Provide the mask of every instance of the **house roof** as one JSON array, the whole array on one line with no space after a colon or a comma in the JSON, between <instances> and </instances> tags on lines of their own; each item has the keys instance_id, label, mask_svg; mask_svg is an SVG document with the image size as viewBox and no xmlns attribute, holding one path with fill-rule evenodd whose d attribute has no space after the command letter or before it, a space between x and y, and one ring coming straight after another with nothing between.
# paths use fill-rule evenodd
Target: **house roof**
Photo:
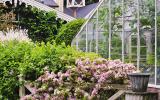
<instances>
[{"instance_id":1,"label":"house roof","mask_svg":"<svg viewBox=\"0 0 160 100\"><path fill-rule=\"evenodd\" d=\"M40 2L51 7L58 7L58 4L53 0L40 0Z\"/></svg>"},{"instance_id":2,"label":"house roof","mask_svg":"<svg viewBox=\"0 0 160 100\"><path fill-rule=\"evenodd\" d=\"M75 18L73 18L73 17L63 13L64 12L57 11L59 10L53 9L53 8L43 4L34 0L19 0L22 2L27 3L25 4L30 5L37 8L41 10L48 11L55 11L56 15L57 13L57 18L60 18L64 20L69 22L70 21L75 20Z\"/></svg>"},{"instance_id":3,"label":"house roof","mask_svg":"<svg viewBox=\"0 0 160 100\"><path fill-rule=\"evenodd\" d=\"M87 16L94 8L96 8L98 3L94 3L92 4L84 6L86 7L77 8L77 18L83 18ZM69 15L72 16L73 16L73 12L71 8L64 8L64 13Z\"/></svg>"}]
</instances>

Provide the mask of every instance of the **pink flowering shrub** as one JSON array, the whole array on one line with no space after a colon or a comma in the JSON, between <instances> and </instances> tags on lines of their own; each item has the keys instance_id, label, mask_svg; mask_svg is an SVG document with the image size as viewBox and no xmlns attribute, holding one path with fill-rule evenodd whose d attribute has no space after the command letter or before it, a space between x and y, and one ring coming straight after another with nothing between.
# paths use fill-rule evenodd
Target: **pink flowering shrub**
<instances>
[{"instance_id":1,"label":"pink flowering shrub","mask_svg":"<svg viewBox=\"0 0 160 100\"><path fill-rule=\"evenodd\" d=\"M78 59L76 62L77 67L70 69L69 69L65 72L59 72L56 74L52 72L50 73L46 68L45 70L45 74L38 78L35 83L34 86L37 90L36 89L35 94L28 95L20 99L23 100L37 100L35 99L42 100L76 100L83 99L85 100L98 99L100 90L100 89L104 88L106 83L111 83L118 82L118 80L123 80L123 81L127 79L127 74L129 73L133 73L136 69L134 65L132 64L126 64L122 62L119 60L108 60L101 58L96 59L92 61L91 60L87 58L88 59Z\"/></svg>"}]
</instances>

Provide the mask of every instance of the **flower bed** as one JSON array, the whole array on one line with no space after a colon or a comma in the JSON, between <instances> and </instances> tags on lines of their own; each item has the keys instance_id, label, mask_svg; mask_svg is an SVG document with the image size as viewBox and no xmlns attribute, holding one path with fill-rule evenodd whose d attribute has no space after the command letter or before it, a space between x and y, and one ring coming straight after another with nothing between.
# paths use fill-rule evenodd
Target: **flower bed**
<instances>
[{"instance_id":1,"label":"flower bed","mask_svg":"<svg viewBox=\"0 0 160 100\"><path fill-rule=\"evenodd\" d=\"M136 67L132 65L134 64L125 64L119 60L107 60L102 58L94 59L96 60L91 60L87 58L88 59L78 59L76 62L77 67L72 67L65 72L59 72L57 73L49 72L47 68L45 70L45 74L39 77L34 84L34 85L37 89L34 94L28 95L20 99L23 100L28 100L32 99L32 100L36 99L41 100L49 100L47 99L56 100L62 100L69 99L67 100L75 99L73 100L82 99L86 100L93 99L97 99L101 96L100 94L101 90L106 83L113 83L121 81L122 84L123 82L123 81L127 80L127 74L134 72L136 69Z\"/></svg>"},{"instance_id":2,"label":"flower bed","mask_svg":"<svg viewBox=\"0 0 160 100\"><path fill-rule=\"evenodd\" d=\"M43 69L46 66L48 66L50 71L56 72L63 71L67 70L69 65L70 66L75 67L75 62L77 58L82 57L88 57L92 59L99 57L97 54L91 53L86 53L78 51L77 52L74 48L67 46L63 45L65 44L59 45L49 43L45 44L46 43L40 43L26 42L24 41L18 42L19 39L16 38L17 41L7 41L0 42L0 91L0 100L15 100L19 99L19 94L18 89L19 91L19 86L23 85L23 82L16 81L20 78L17 76L23 76L26 81L34 81L40 76L44 74ZM10 38L7 38L7 40L10 40Z\"/></svg>"}]
</instances>

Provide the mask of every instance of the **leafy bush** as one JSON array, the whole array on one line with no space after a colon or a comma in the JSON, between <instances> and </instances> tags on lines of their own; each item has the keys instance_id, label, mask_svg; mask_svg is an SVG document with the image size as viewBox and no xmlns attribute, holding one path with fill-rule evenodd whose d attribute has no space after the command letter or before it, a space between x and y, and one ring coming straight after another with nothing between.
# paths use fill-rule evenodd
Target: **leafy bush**
<instances>
[{"instance_id":1,"label":"leafy bush","mask_svg":"<svg viewBox=\"0 0 160 100\"><path fill-rule=\"evenodd\" d=\"M17 23L12 23L7 24L7 28L9 25L13 26L12 24L15 26L17 25L19 28L19 26L23 29L27 29L29 38L33 40L34 41L42 42L42 41L46 43L47 41L51 42L51 41L56 39L56 43L59 44L60 44L65 41L66 45L70 45L73 38L80 29L80 28L84 22L84 20L82 19L75 20L71 22L67 23L67 22L59 18L57 18L56 13L52 11L50 12L46 12L30 6L27 6L27 8L25 3L22 3L22 4L15 7L14 10L8 5L8 7L4 8L3 8L5 15L15 15L14 18L14 20L16 20L19 22ZM1 27L4 28L4 26L5 25L1 24ZM9 18L12 19L11 21L12 22L13 20L13 18ZM7 23L5 22L4 22L5 24ZM8 19L7 21L9 21Z\"/></svg>"},{"instance_id":2,"label":"leafy bush","mask_svg":"<svg viewBox=\"0 0 160 100\"><path fill-rule=\"evenodd\" d=\"M53 73L55 72L50 73L49 71L45 69L46 70L45 74L40 77L36 80L36 82L35 86L37 89L35 94L28 95L23 98L20 99L23 100L28 100L32 99L32 100L36 99L41 100L51 100L49 99L58 100L72 100L70 99L77 100L99 100L99 93L102 92L100 89L104 88L106 83L114 83L119 80L123 80L123 81L127 79L127 74L130 73L134 72L136 69L136 67L132 65L134 64L125 64L123 63L119 60L108 60L101 58L100 58L93 60L93 61L89 59L79 59L76 61L77 67L70 69L63 73L62 72L58 72L58 74Z\"/></svg>"},{"instance_id":3,"label":"leafy bush","mask_svg":"<svg viewBox=\"0 0 160 100\"><path fill-rule=\"evenodd\" d=\"M28 31L29 38L33 40L34 41L47 42L52 40L55 39L55 35L57 35L57 33L60 27L67 22L59 18L57 18L56 13L52 11L50 12L43 11L33 7L29 6L27 6L27 8L25 3L22 3L13 8L10 2L8 0L7 3L5 7L0 7L1 8L0 13L2 13L2 15L0 15L0 19L5 20L4 22L0 24L0 29L6 30L6 27L8 27L10 28L14 26L15 27L21 27L23 29L27 29ZM14 21L18 21L18 24L17 22L15 23Z\"/></svg>"},{"instance_id":4,"label":"leafy bush","mask_svg":"<svg viewBox=\"0 0 160 100\"><path fill-rule=\"evenodd\" d=\"M61 26L61 25L65 23L65 21L56 18L56 13L52 12L48 12L42 11L36 8L22 6L22 7L20 6L17 10L19 14L21 23L20 24L21 27L24 28L28 29L28 34L30 38L34 41L43 41L45 42L50 41L55 38L56 33L57 35L58 30Z\"/></svg>"},{"instance_id":5,"label":"leafy bush","mask_svg":"<svg viewBox=\"0 0 160 100\"><path fill-rule=\"evenodd\" d=\"M13 100L17 100L18 98L18 86L21 84L17 81L18 79L18 75L20 74L19 70L21 62L22 64L24 59L24 55L28 53L29 53L31 46L30 44L26 43L9 42L2 44L1 42L0 45L0 85L1 83L0 88L0 99L3 100L8 100L6 99Z\"/></svg>"},{"instance_id":6,"label":"leafy bush","mask_svg":"<svg viewBox=\"0 0 160 100\"><path fill-rule=\"evenodd\" d=\"M78 19L73 21L72 21L66 24L61 27L59 32L57 36L56 37L56 42L57 44L61 44L63 41L66 45L70 45L74 37L78 32L80 29L82 25L85 21L84 19Z\"/></svg>"},{"instance_id":7,"label":"leafy bush","mask_svg":"<svg viewBox=\"0 0 160 100\"><path fill-rule=\"evenodd\" d=\"M75 60L79 57L88 57L92 59L99 56L97 54L91 53L85 53L77 51L73 48L68 46L67 48L64 44L60 45L57 45L49 43L45 44L43 43L35 44L31 42L19 42L14 41L10 42L6 42L0 43L0 91L0 99L2 100L6 99L13 100L17 100L18 96L18 87L19 87L21 83L17 81L18 79L18 75L23 75L27 81L32 81L36 79L41 75L43 74L43 68L47 66L48 66L50 70L55 72L63 71L67 70L68 66L70 66L74 67L75 65Z\"/></svg>"},{"instance_id":8,"label":"leafy bush","mask_svg":"<svg viewBox=\"0 0 160 100\"><path fill-rule=\"evenodd\" d=\"M75 66L75 60L80 57L88 57L92 58L97 57L97 55L93 53L89 54L81 52L76 51L74 48L68 46L67 48L64 44L60 45L53 45L49 43L46 44L46 45L43 43L37 45L31 50L30 55L25 56L24 60L25 62L23 67L22 72L27 73L27 72L30 73L29 71L34 71L36 72L38 76L42 74L43 72L43 70L42 69L47 66L48 66L50 70L56 72L60 71L64 71L70 66ZM29 75L33 76L32 74ZM34 72L30 72L32 73Z\"/></svg>"}]
</instances>

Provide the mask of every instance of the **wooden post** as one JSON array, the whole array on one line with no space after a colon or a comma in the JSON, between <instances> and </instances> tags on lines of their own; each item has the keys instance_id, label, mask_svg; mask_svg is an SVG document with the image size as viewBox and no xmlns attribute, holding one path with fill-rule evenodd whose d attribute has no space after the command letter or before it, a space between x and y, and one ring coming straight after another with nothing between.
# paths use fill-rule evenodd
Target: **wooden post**
<instances>
[{"instance_id":1,"label":"wooden post","mask_svg":"<svg viewBox=\"0 0 160 100\"><path fill-rule=\"evenodd\" d=\"M125 93L125 91L123 90L119 90L119 91L109 98L108 100L116 100L117 99Z\"/></svg>"},{"instance_id":2,"label":"wooden post","mask_svg":"<svg viewBox=\"0 0 160 100\"><path fill-rule=\"evenodd\" d=\"M19 89L19 96L20 98L24 96L25 96L25 87L24 86L20 86ZM19 82L21 83L24 79L25 78L21 75L19 75Z\"/></svg>"},{"instance_id":3,"label":"wooden post","mask_svg":"<svg viewBox=\"0 0 160 100\"><path fill-rule=\"evenodd\" d=\"M158 93L156 92L137 92L127 91L125 95L125 100L158 100Z\"/></svg>"}]
</instances>

